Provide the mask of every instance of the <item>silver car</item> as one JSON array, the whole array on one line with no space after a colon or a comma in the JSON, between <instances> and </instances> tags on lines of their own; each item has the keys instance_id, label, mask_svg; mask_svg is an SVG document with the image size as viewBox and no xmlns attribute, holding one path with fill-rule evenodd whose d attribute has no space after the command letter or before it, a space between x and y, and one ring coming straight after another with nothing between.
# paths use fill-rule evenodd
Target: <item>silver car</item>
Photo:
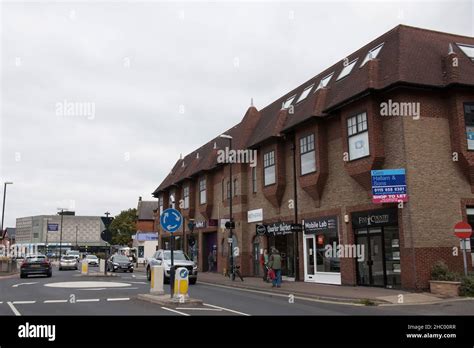
<instances>
[{"instance_id":1,"label":"silver car","mask_svg":"<svg viewBox=\"0 0 474 348\"><path fill-rule=\"evenodd\" d=\"M78 268L77 260L75 256L73 255L65 255L63 256L62 256L59 262L59 270L69 269L73 269L77 270Z\"/></svg>"},{"instance_id":2,"label":"silver car","mask_svg":"<svg viewBox=\"0 0 474 348\"><path fill-rule=\"evenodd\" d=\"M157 265L164 265L164 281L168 283L170 278L171 258L171 250L164 250L160 249L154 253L152 257L147 260L146 270L147 274L147 279L151 281L151 267ZM184 252L180 250L173 251L173 258L175 269L180 267L184 267L188 269L189 279L189 284L195 284L197 280L198 270L196 263L189 258Z\"/></svg>"}]
</instances>

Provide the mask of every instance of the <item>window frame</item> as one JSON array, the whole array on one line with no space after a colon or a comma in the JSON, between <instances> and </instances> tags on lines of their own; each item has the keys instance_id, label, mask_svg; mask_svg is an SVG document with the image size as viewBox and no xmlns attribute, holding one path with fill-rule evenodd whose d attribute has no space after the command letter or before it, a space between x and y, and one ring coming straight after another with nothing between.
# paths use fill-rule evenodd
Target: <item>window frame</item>
<instances>
[{"instance_id":1,"label":"window frame","mask_svg":"<svg viewBox=\"0 0 474 348\"><path fill-rule=\"evenodd\" d=\"M183 187L183 209L189 209L190 200L189 197L189 184L188 184L184 186Z\"/></svg>"},{"instance_id":2,"label":"window frame","mask_svg":"<svg viewBox=\"0 0 474 348\"><path fill-rule=\"evenodd\" d=\"M338 76L336 80L336 82L342 80L347 77L353 72L354 68L357 63L359 59L358 57L351 61L346 65L343 64L343 67ZM351 66L352 66L348 71L344 76L341 76L344 71L347 71L346 69L347 69Z\"/></svg>"},{"instance_id":3,"label":"window frame","mask_svg":"<svg viewBox=\"0 0 474 348\"><path fill-rule=\"evenodd\" d=\"M264 186L265 187L271 186L276 184L276 161L275 157L276 151L274 149L267 151L263 156L263 162L264 162L263 166ZM266 173L267 169L274 167L274 175L273 182L267 184L266 179Z\"/></svg>"},{"instance_id":4,"label":"window frame","mask_svg":"<svg viewBox=\"0 0 474 348\"><path fill-rule=\"evenodd\" d=\"M456 43L456 44L458 47L463 53L467 58L474 62L474 55L473 53L473 57L470 57L466 51L462 48L465 47L470 48L474 50L474 45L461 43Z\"/></svg>"},{"instance_id":5,"label":"window frame","mask_svg":"<svg viewBox=\"0 0 474 348\"><path fill-rule=\"evenodd\" d=\"M348 153L349 157L348 161L350 162L365 158L370 156L370 142L369 133L368 120L367 111L361 111L350 116L346 118L345 127L346 127L347 139ZM368 154L363 156L351 159L351 153L350 138L367 132L368 146ZM357 116L361 116L365 114L365 120L362 120L362 122L359 122L359 117ZM355 132L349 133L349 127L355 127ZM365 123L365 128L361 130L359 128L359 124L364 125ZM349 120L353 120L354 118L356 122L349 125Z\"/></svg>"},{"instance_id":6,"label":"window frame","mask_svg":"<svg viewBox=\"0 0 474 348\"><path fill-rule=\"evenodd\" d=\"M300 176L302 176L310 174L317 172L316 153L316 138L315 133L309 133L299 138L300 162ZM309 154L313 152L314 160L314 169L308 172L303 173L303 156ZM310 148L310 143L308 142L308 138L312 138L312 148ZM305 144L303 146L302 141L305 140Z\"/></svg>"},{"instance_id":7,"label":"window frame","mask_svg":"<svg viewBox=\"0 0 474 348\"><path fill-rule=\"evenodd\" d=\"M333 76L335 72L334 71L329 74L321 78L320 82L319 83L314 92L315 92L320 89L325 88L326 88L329 83L332 79ZM322 82L326 80L327 78L327 80L326 84L322 84L324 83Z\"/></svg>"},{"instance_id":8,"label":"window frame","mask_svg":"<svg viewBox=\"0 0 474 348\"><path fill-rule=\"evenodd\" d=\"M251 168L252 182L252 193L257 193L257 167L255 166Z\"/></svg>"},{"instance_id":9,"label":"window frame","mask_svg":"<svg viewBox=\"0 0 474 348\"><path fill-rule=\"evenodd\" d=\"M310 95L311 91L314 87L315 84L314 83L304 89L301 93L297 99L295 104L298 104L306 99ZM306 92L306 96L305 94ZM304 94L304 98L303 96Z\"/></svg>"},{"instance_id":10,"label":"window frame","mask_svg":"<svg viewBox=\"0 0 474 348\"><path fill-rule=\"evenodd\" d=\"M199 179L199 199L200 205L207 204L207 182L205 177ZM203 193L204 195L204 200L203 197Z\"/></svg>"},{"instance_id":11,"label":"window frame","mask_svg":"<svg viewBox=\"0 0 474 348\"><path fill-rule=\"evenodd\" d=\"M382 43L369 50L364 59L359 67L360 68L361 68L371 60L376 59L384 45L385 42L382 42ZM379 50L375 56L376 57L370 57L371 54L378 49L380 49Z\"/></svg>"},{"instance_id":12,"label":"window frame","mask_svg":"<svg viewBox=\"0 0 474 348\"><path fill-rule=\"evenodd\" d=\"M468 151L474 151L474 146L471 148L469 148L469 140L467 136L467 127L471 127L472 127L474 131L474 118L473 116L473 120L472 125L467 126L469 125L468 124L466 117L467 116L466 109L467 106L474 108L474 101L472 102L465 102L463 103L464 129L465 133L466 147ZM474 111L473 114L474 115Z\"/></svg>"}]
</instances>

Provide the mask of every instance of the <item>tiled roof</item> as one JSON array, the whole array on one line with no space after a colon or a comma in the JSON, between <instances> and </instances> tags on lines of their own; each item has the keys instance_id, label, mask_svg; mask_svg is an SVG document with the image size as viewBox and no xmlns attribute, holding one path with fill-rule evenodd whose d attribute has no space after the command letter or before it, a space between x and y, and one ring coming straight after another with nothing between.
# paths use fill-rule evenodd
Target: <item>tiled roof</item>
<instances>
[{"instance_id":1,"label":"tiled roof","mask_svg":"<svg viewBox=\"0 0 474 348\"><path fill-rule=\"evenodd\" d=\"M156 201L139 201L138 203L137 212L138 220L154 220L153 211L157 209L158 207L158 202Z\"/></svg>"},{"instance_id":2,"label":"tiled roof","mask_svg":"<svg viewBox=\"0 0 474 348\"><path fill-rule=\"evenodd\" d=\"M474 45L474 38L412 27L399 25L346 57L348 62L359 59L349 75L337 81L339 75L344 66L343 59L303 84L292 90L258 112L253 108L260 118L251 131L238 132L244 128L245 117L238 125L225 132L234 136L233 148L240 149L255 146L286 131L312 117L324 117L330 111L358 96L371 91L384 89L399 83L439 87L447 86L443 62L451 45L459 60L459 75L457 83L474 86L474 63L459 48L456 43ZM175 184L204 170L208 170L216 165L216 152L213 147L215 141L220 149L227 145L227 139L215 138L176 163L171 172L154 192L155 194ZM383 42L383 46L376 59L359 67L369 51ZM289 115L288 110L282 110L282 104L292 95L296 95L294 102L294 113ZM320 81L330 73L334 74L326 87L314 92ZM303 91L311 84L315 84L309 95L299 103L295 103ZM197 151L201 157L196 159ZM247 116L252 108L247 111Z\"/></svg>"}]
</instances>

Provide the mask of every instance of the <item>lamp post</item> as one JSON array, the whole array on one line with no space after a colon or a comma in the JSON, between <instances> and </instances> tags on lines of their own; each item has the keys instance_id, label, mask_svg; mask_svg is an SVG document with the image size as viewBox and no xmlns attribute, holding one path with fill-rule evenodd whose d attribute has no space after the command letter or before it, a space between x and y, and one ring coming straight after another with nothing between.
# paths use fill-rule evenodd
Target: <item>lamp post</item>
<instances>
[{"instance_id":1,"label":"lamp post","mask_svg":"<svg viewBox=\"0 0 474 348\"><path fill-rule=\"evenodd\" d=\"M80 249L78 247L78 225L76 225L76 233L75 235L76 239L75 237L76 243L76 249Z\"/></svg>"},{"instance_id":2,"label":"lamp post","mask_svg":"<svg viewBox=\"0 0 474 348\"><path fill-rule=\"evenodd\" d=\"M57 213L61 215L60 232L60 239L59 252L58 259L60 259L62 255L62 238L63 224L63 220L64 212L68 210L64 208L59 208L57 209L61 211Z\"/></svg>"},{"instance_id":3,"label":"lamp post","mask_svg":"<svg viewBox=\"0 0 474 348\"><path fill-rule=\"evenodd\" d=\"M5 182L4 185L3 206L2 211L1 229L1 235L3 235L4 221L5 206L6 196L6 189L8 184L13 184L13 182Z\"/></svg>"},{"instance_id":4,"label":"lamp post","mask_svg":"<svg viewBox=\"0 0 474 348\"><path fill-rule=\"evenodd\" d=\"M229 229L230 250L229 254L230 262L230 275L232 280L234 279L233 250L233 225L232 202L233 193L232 178L232 164L233 158L231 159L227 159L229 162L229 173L230 179L229 189L230 193L229 208L229 218L230 222ZM219 138L224 138L229 140L229 154L232 149L232 141L233 137L226 134L222 134Z\"/></svg>"}]
</instances>

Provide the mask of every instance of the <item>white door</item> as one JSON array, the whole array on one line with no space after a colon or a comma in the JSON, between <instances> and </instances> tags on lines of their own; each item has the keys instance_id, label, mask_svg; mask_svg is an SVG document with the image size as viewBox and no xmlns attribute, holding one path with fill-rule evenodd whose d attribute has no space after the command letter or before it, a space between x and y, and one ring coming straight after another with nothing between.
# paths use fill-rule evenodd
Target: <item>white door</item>
<instances>
[{"instance_id":1,"label":"white door","mask_svg":"<svg viewBox=\"0 0 474 348\"><path fill-rule=\"evenodd\" d=\"M316 273L316 269L315 236L313 235L309 235L304 237L304 263L305 277L305 281L315 281Z\"/></svg>"}]
</instances>

